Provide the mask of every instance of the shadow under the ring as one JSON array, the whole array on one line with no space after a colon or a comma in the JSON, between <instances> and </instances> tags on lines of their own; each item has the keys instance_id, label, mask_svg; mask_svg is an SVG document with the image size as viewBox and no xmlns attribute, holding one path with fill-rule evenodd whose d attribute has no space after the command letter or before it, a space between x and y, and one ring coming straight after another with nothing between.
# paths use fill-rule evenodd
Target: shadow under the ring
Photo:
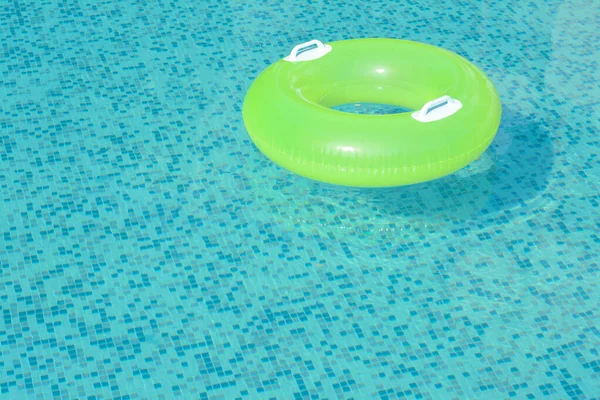
<instances>
[{"instance_id":1,"label":"shadow under the ring","mask_svg":"<svg viewBox=\"0 0 600 400\"><path fill-rule=\"evenodd\" d=\"M369 231L428 226L447 223L455 224L475 219L479 225L492 222L499 217L504 224L519 213L503 213L512 208L525 206L544 190L552 167L553 153L549 135L541 122L533 116L525 116L505 106L499 131L491 146L480 158L458 172L437 180L409 186L377 189L350 188L319 183L291 174L279 175L274 184L263 187L263 194L275 200L269 210L275 210L281 217L290 218L297 224L319 225L323 228L337 228L353 231Z\"/></svg>"}]
</instances>

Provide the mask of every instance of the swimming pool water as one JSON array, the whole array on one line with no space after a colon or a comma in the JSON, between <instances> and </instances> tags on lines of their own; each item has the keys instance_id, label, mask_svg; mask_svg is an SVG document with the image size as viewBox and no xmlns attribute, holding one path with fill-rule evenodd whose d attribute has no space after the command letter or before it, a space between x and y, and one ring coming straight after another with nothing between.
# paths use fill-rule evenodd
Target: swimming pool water
<instances>
[{"instance_id":1,"label":"swimming pool water","mask_svg":"<svg viewBox=\"0 0 600 400\"><path fill-rule=\"evenodd\" d=\"M552 0L543 2L452 0L438 3L421 1L190 1L43 0L3 2L0 9L0 244L0 397L10 399L503 399L507 398L592 399L600 395L599 266L600 230L600 143L600 2L581 0ZM469 58L490 76L503 100L503 121L494 143L480 159L454 175L422 185L382 190L359 190L324 185L295 176L269 162L251 143L243 126L241 106L246 89L263 68L287 54L294 45L314 38L330 41L362 37L389 37L416 40L443 47Z\"/></svg>"}]
</instances>

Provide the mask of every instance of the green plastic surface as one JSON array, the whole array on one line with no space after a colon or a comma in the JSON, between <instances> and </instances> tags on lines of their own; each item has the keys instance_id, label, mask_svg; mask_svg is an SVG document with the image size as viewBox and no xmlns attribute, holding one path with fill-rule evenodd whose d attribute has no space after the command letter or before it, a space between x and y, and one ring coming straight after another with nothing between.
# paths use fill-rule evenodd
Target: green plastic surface
<instances>
[{"instance_id":1,"label":"green plastic surface","mask_svg":"<svg viewBox=\"0 0 600 400\"><path fill-rule=\"evenodd\" d=\"M248 90L243 107L243 117L249 135L258 148L275 163L295 173L311 179L334 184L361 187L383 187L413 184L438 178L459 170L483 153L495 136L501 119L501 102L493 85L483 72L467 60L447 50L416 42L394 39L357 39L329 43L333 50L321 58L309 61L290 62L285 60L277 61L261 73ZM457 99L464 105L456 113L438 121L423 123L414 119L409 112L396 114L372 115L347 113L331 109L335 105L363 102L395 105L418 110L427 102L445 95Z\"/></svg>"}]
</instances>

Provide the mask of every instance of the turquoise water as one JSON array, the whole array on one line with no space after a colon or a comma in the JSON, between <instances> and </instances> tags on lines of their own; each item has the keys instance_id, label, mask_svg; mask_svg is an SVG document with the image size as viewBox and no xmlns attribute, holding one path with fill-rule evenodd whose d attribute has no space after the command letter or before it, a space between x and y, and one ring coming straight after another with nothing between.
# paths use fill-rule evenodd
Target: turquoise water
<instances>
[{"instance_id":1,"label":"turquoise water","mask_svg":"<svg viewBox=\"0 0 600 400\"><path fill-rule=\"evenodd\" d=\"M434 6L432 2L294 1L46 1L4 1L0 13L0 161L0 395L12 399L503 399L507 398L592 399L600 393L599 319L600 161L598 156L600 121L600 2L578 0L535 2L447 1ZM383 190L356 190L319 184L291 174L268 161L249 141L240 112L245 92L260 71L289 52L294 45L317 37L324 42L361 37L394 37L426 42L461 54L483 69L495 84L503 102L503 120L495 141L482 157L458 173L427 184Z\"/></svg>"}]
</instances>

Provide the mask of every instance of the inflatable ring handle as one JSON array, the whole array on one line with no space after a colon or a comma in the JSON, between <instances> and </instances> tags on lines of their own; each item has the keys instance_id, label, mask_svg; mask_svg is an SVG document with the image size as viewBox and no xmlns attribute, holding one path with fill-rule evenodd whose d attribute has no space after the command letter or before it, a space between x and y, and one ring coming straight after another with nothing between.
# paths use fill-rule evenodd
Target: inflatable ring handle
<instances>
[{"instance_id":1,"label":"inflatable ring handle","mask_svg":"<svg viewBox=\"0 0 600 400\"><path fill-rule=\"evenodd\" d=\"M299 44L294 47L290 53L284 60L292 62L313 60L321 57L325 55L331 51L331 46L323 44L320 40L315 39L304 43ZM308 47L314 46L315 45L317 46L313 49L307 50L302 53L302 57L300 57L300 51Z\"/></svg>"},{"instance_id":2,"label":"inflatable ring handle","mask_svg":"<svg viewBox=\"0 0 600 400\"><path fill-rule=\"evenodd\" d=\"M418 111L412 114L413 118L420 122L432 122L446 118L452 115L462 108L462 103L458 100L446 95L428 102Z\"/></svg>"}]
</instances>

